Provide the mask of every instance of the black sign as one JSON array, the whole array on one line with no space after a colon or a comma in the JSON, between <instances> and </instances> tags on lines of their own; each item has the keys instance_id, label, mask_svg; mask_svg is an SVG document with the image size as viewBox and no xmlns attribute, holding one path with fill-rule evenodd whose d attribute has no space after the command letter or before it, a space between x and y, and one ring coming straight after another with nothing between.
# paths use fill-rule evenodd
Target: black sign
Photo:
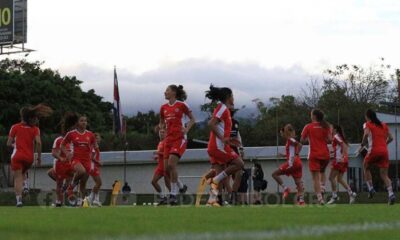
<instances>
[{"instance_id":1,"label":"black sign","mask_svg":"<svg viewBox=\"0 0 400 240\"><path fill-rule=\"evenodd\" d=\"M0 45L13 42L14 34L14 1L12 0L1 0L0 3Z\"/></svg>"}]
</instances>

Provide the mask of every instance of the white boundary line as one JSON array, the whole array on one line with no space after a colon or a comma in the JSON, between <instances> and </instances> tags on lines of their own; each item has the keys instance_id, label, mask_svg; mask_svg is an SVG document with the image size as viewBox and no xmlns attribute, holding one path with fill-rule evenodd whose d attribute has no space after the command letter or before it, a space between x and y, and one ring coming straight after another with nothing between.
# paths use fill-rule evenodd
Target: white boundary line
<instances>
[{"instance_id":1,"label":"white boundary line","mask_svg":"<svg viewBox=\"0 0 400 240\"><path fill-rule=\"evenodd\" d=\"M99 239L109 240L113 239L120 240L136 239L137 240L211 240L240 239L270 239L291 238L323 236L328 234L343 233L350 233L366 231L400 229L400 221L395 221L393 222L368 222L356 224L325 225L308 226L289 228L285 228L277 230L244 232L228 232L220 233L216 232L214 233L210 232L200 233L184 233L172 235L155 235L133 236L121 236L102 238Z\"/></svg>"}]
</instances>

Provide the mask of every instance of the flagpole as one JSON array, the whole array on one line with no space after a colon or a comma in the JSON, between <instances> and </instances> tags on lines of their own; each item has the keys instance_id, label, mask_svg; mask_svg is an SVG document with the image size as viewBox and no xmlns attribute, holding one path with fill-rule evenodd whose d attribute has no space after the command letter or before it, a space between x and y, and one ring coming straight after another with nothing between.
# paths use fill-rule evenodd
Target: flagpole
<instances>
[{"instance_id":1,"label":"flagpole","mask_svg":"<svg viewBox=\"0 0 400 240\"><path fill-rule=\"evenodd\" d=\"M124 179L123 177L124 181L124 185L126 181L126 177L127 161L127 148L128 146L126 134L126 121L123 117L122 130L123 128L123 136L124 152Z\"/></svg>"}]
</instances>

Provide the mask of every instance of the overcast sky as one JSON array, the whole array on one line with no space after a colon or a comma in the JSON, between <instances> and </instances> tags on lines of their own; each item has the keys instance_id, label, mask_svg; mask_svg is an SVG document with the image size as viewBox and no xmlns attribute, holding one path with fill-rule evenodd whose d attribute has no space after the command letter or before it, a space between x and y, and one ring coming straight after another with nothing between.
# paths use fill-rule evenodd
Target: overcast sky
<instances>
[{"instance_id":1,"label":"overcast sky","mask_svg":"<svg viewBox=\"0 0 400 240\"><path fill-rule=\"evenodd\" d=\"M195 107L204 102L204 92L210 83L232 87L236 96L237 105L251 105L251 99L257 98L266 99L284 94L298 94L300 89L312 77L319 76L324 69L343 63L370 65L382 57L395 67L399 67L400 57L398 45L400 41L400 1L396 0L314 0L245 1L225 0L142 0L138 1L118 0L109 1L95 0L28 0L28 47L38 50L27 59L46 61L45 66L60 70L61 74L75 75L84 82L82 86L85 90L93 88L107 100L112 100L113 65L117 66L119 76L121 96L125 112L145 111L150 108L157 109L163 101L162 93L168 84L181 83L187 88L190 104Z\"/></svg>"}]
</instances>

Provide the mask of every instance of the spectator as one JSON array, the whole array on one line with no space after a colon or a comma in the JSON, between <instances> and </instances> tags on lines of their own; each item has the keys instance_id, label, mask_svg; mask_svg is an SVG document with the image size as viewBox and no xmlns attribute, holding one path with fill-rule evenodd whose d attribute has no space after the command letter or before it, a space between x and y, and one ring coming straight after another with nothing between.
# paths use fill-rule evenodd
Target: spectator
<instances>
[{"instance_id":1,"label":"spectator","mask_svg":"<svg viewBox=\"0 0 400 240\"><path fill-rule=\"evenodd\" d=\"M253 187L255 192L254 195L254 204L259 205L257 204L261 204L261 195L260 191L265 189L264 184L265 186L264 179L264 173L260 164L258 163L254 163L253 172L253 177L252 175L253 183Z\"/></svg>"},{"instance_id":2,"label":"spectator","mask_svg":"<svg viewBox=\"0 0 400 240\"><path fill-rule=\"evenodd\" d=\"M125 182L124 186L122 188L123 198L123 202L126 203L128 202L128 197L131 192L131 189L129 185L128 186L128 182Z\"/></svg>"}]
</instances>

